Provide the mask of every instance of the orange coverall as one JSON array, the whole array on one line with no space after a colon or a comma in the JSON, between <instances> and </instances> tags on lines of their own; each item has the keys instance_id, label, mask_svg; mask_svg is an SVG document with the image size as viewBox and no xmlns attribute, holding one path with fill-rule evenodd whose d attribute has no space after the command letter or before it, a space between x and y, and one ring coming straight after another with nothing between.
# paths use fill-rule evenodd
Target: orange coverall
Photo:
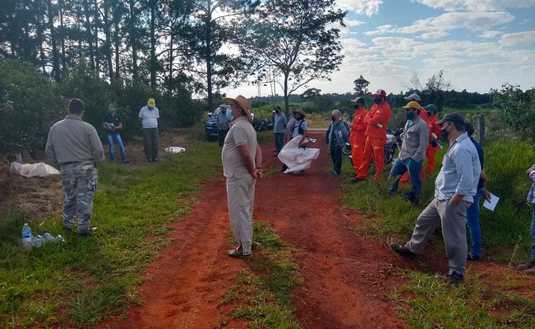
<instances>
[{"instance_id":1,"label":"orange coverall","mask_svg":"<svg viewBox=\"0 0 535 329\"><path fill-rule=\"evenodd\" d=\"M363 179L367 178L370 165L373 157L376 166L375 180L379 179L384 167L384 146L386 142L386 132L388 124L392 114L390 106L386 101L381 104L374 104L370 110L366 117L366 141L361 165L359 167L357 178L359 179Z\"/></svg>"},{"instance_id":2,"label":"orange coverall","mask_svg":"<svg viewBox=\"0 0 535 329\"><path fill-rule=\"evenodd\" d=\"M426 151L427 164L425 169L425 173L428 177L434 173L436 166L436 154L439 150L439 146L432 146L431 143L432 140L438 140L440 133L441 128L438 123L438 119L434 115L427 111L423 111L421 116L428 125L430 133L430 142L428 147Z\"/></svg>"},{"instance_id":3,"label":"orange coverall","mask_svg":"<svg viewBox=\"0 0 535 329\"><path fill-rule=\"evenodd\" d=\"M355 173L355 177L358 173L358 169L362 162L364 151L366 139L366 122L365 122L368 112L363 106L363 108L356 110L354 114L351 127L350 138L352 157L352 163Z\"/></svg>"}]
</instances>

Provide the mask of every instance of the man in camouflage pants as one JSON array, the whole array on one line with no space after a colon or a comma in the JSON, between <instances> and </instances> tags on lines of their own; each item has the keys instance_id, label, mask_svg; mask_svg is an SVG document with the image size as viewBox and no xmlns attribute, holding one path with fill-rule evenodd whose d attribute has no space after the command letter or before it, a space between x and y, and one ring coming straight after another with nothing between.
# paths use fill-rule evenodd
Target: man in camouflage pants
<instances>
[{"instance_id":1,"label":"man in camouflage pants","mask_svg":"<svg viewBox=\"0 0 535 329\"><path fill-rule=\"evenodd\" d=\"M94 194L96 190L97 178L96 163L104 160L104 150L95 128L87 122L82 121L84 105L80 99L71 99L69 106L69 114L62 120L55 123L50 129L46 146L46 152L50 161L59 166L64 194L63 224L65 229L73 231L77 216L79 220L77 230L80 235L88 235L92 234L91 218Z\"/></svg>"}]
</instances>

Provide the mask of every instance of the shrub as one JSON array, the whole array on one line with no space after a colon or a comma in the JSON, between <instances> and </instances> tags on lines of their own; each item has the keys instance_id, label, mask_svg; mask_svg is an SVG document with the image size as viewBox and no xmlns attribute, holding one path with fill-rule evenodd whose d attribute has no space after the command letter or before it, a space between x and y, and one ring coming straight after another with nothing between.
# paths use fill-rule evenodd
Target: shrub
<instances>
[{"instance_id":1,"label":"shrub","mask_svg":"<svg viewBox=\"0 0 535 329\"><path fill-rule=\"evenodd\" d=\"M64 114L64 108L60 98L56 96L54 85L41 74L33 66L14 60L0 60L0 152L7 152L27 150L33 151L44 148L49 126Z\"/></svg>"},{"instance_id":2,"label":"shrub","mask_svg":"<svg viewBox=\"0 0 535 329\"><path fill-rule=\"evenodd\" d=\"M516 86L509 84L504 84L500 90L493 90L493 104L504 111L501 112L503 118L508 125L515 130L519 136L535 140L535 89L531 89L524 92Z\"/></svg>"}]
</instances>

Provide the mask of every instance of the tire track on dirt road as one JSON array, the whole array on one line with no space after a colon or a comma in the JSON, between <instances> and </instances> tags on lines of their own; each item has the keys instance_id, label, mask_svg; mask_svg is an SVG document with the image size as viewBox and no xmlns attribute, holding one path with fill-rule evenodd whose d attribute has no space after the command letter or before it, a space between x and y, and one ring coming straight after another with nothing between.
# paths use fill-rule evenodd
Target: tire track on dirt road
<instances>
[{"instance_id":1,"label":"tire track on dirt road","mask_svg":"<svg viewBox=\"0 0 535 329\"><path fill-rule=\"evenodd\" d=\"M296 290L293 301L297 308L299 321L304 329L354 329L405 328L404 324L398 317L394 305L388 301L385 295L399 282L393 273L395 265L401 265L399 258L394 255L383 245L374 240L353 233L351 227L361 221L361 216L341 206L341 180L330 175L330 162L328 152L319 133L317 133L321 147L321 156L304 175L292 176L276 175L257 182L256 207L256 218L271 223L284 240L289 242L298 248L296 259L304 279L304 285ZM266 148L265 157L272 155L272 151Z\"/></svg>"},{"instance_id":2,"label":"tire track on dirt road","mask_svg":"<svg viewBox=\"0 0 535 329\"><path fill-rule=\"evenodd\" d=\"M255 218L269 222L283 239L297 248L296 259L305 283L295 290L293 301L297 310L297 315L303 329L354 329L405 328L404 323L397 317L395 306L386 299L385 295L397 282L392 272L394 265L401 261L378 242L353 233L350 227L360 220L360 216L340 206L341 191L339 178L330 177L328 153L323 145L320 157L304 175L290 176L279 174L271 175L257 182ZM122 315L102 323L98 328L150 328L213 329L225 318L231 307L218 305L224 295L235 283L237 274L247 266L243 261L229 258L224 254L230 246L228 239L229 229L224 180L218 177L204 187L190 214L172 225L171 242L160 254L148 268L145 281L140 289L141 305L132 307ZM274 160L272 147L266 145L263 150L267 166L280 166ZM232 321L230 328L243 328L246 324Z\"/></svg>"},{"instance_id":3,"label":"tire track on dirt road","mask_svg":"<svg viewBox=\"0 0 535 329\"><path fill-rule=\"evenodd\" d=\"M149 267L145 275L145 280L140 289L139 294L142 301L141 305L132 307L123 314L102 323L98 328L123 329L167 329L171 328L190 329L211 329L219 325L219 321L230 311L220 304L225 294L234 283L239 272L245 268L244 262L226 256L226 252L229 248L229 229L227 215L225 184L223 178L217 178L206 184L200 192L199 201L194 203L191 213L171 225L170 242ZM234 328L244 328L243 324L238 324Z\"/></svg>"}]
</instances>

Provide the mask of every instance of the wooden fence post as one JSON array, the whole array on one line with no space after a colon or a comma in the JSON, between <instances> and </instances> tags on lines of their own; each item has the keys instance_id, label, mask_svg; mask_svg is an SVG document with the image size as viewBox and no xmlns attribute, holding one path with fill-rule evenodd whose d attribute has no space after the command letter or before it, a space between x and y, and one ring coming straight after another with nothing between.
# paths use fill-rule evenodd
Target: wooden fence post
<instances>
[{"instance_id":1,"label":"wooden fence post","mask_svg":"<svg viewBox=\"0 0 535 329\"><path fill-rule=\"evenodd\" d=\"M483 145L485 140L485 119L484 114L480 114L478 120L479 118L479 122L478 126L479 130L479 134L480 144Z\"/></svg>"}]
</instances>

